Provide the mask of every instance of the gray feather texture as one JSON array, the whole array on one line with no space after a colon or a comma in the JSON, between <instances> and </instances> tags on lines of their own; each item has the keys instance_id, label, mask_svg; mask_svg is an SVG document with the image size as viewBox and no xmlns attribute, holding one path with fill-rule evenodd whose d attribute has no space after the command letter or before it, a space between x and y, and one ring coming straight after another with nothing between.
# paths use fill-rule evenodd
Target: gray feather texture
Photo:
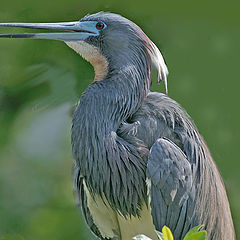
<instances>
[{"instance_id":1,"label":"gray feather texture","mask_svg":"<svg viewBox=\"0 0 240 240\"><path fill-rule=\"evenodd\" d=\"M154 225L159 226L159 230L165 225L169 226L175 234L174 235L177 239L181 239L186 233L191 224L193 213L192 211L186 211L188 203L193 201L195 198L194 191L195 193L195 186L193 186L192 174L191 169L191 165L188 161L185 155L179 147L169 140L162 138L157 140L151 148L147 169L147 177L151 179L152 183L151 188L151 206ZM185 229L185 233L183 230L185 225L189 226Z\"/></svg>"}]
</instances>

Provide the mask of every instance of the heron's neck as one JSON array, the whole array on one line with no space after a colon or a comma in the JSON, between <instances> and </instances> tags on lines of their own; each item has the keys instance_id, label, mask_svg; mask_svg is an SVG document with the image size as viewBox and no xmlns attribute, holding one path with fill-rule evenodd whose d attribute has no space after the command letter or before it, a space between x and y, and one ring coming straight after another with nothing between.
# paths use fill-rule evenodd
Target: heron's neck
<instances>
[{"instance_id":1,"label":"heron's neck","mask_svg":"<svg viewBox=\"0 0 240 240\"><path fill-rule=\"evenodd\" d=\"M126 71L119 73L119 75L91 84L84 93L83 93L73 118L72 135L73 154L81 175L84 177L89 188L100 195L104 194L112 206L118 208L124 214L130 211L133 215L137 213L145 194L145 170L146 164L145 160L141 158L137 148L117 135L117 131L120 125L136 112L144 100L149 90L149 86L148 82L140 77L148 78L151 76L148 68L146 72L139 72L134 74L130 74L134 69L126 69ZM139 192L135 192L135 196L129 196L134 193L132 182L139 181ZM118 196L119 193L119 198L112 199L112 189L114 188ZM122 200L122 202L116 202L116 199ZM134 178L135 173L139 176ZM125 204L130 201L130 205ZM134 199L133 203L130 199Z\"/></svg>"},{"instance_id":2,"label":"heron's neck","mask_svg":"<svg viewBox=\"0 0 240 240\"><path fill-rule=\"evenodd\" d=\"M150 56L149 51L144 44L140 47L133 46L120 52L116 46L115 52L113 48L107 58L101 53L100 49L86 42L82 41L69 41L65 43L79 54L93 66L95 72L95 76L94 81L100 81L108 78L125 76L129 76L130 85L132 80L132 85L140 84L141 81L150 87L151 77L150 75L151 71L151 63L152 61ZM128 87L126 81L126 87Z\"/></svg>"},{"instance_id":3,"label":"heron's neck","mask_svg":"<svg viewBox=\"0 0 240 240\"><path fill-rule=\"evenodd\" d=\"M135 113L141 105L149 91L149 82L140 78L141 73L134 75L128 73L135 71L129 67L125 72L121 72L116 76L97 82L92 83L84 92L81 97L79 105L76 110L73 121L73 132L85 132L88 134L93 132L95 136L99 134L108 134L113 131L116 132L120 124L125 121ZM151 76L143 75L147 78Z\"/></svg>"}]
</instances>

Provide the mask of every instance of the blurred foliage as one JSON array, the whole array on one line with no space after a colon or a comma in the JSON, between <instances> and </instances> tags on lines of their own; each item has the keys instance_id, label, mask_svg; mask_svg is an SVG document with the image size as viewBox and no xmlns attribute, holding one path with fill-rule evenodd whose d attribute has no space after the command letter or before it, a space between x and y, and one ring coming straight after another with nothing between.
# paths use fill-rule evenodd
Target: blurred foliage
<instances>
[{"instance_id":1,"label":"blurred foliage","mask_svg":"<svg viewBox=\"0 0 240 240\"><path fill-rule=\"evenodd\" d=\"M36 240L71 239L92 239L75 205L72 190L72 159L70 142L71 112L81 93L93 79L92 67L61 42L46 40L24 40L0 39L0 239L32 239ZM240 22L238 1L189 1L126 1L100 0L96 1L78 0L59 1L1 0L0 22L47 22L76 20L88 13L93 13L101 10L119 13L136 22L156 44L161 49L169 68L169 95L181 103L195 121L207 142L225 181L231 205L235 226L240 226L240 207L239 172L240 164L238 151L239 145L239 84ZM0 33L21 33L25 30L2 28ZM154 80L153 90L162 91L164 86L157 86ZM240 236L240 228L235 229Z\"/></svg>"},{"instance_id":2,"label":"blurred foliage","mask_svg":"<svg viewBox=\"0 0 240 240\"><path fill-rule=\"evenodd\" d=\"M201 228L205 227L202 225L199 226L197 226L193 228L188 232L187 233L184 238L183 240L207 240L207 231L205 230L201 230Z\"/></svg>"}]
</instances>

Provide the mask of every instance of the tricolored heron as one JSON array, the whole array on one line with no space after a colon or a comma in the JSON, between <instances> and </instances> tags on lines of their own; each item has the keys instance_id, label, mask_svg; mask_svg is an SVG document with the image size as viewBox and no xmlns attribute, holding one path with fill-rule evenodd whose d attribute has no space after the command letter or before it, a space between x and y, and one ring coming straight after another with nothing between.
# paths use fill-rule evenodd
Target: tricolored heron
<instances>
[{"instance_id":1,"label":"tricolored heron","mask_svg":"<svg viewBox=\"0 0 240 240\"><path fill-rule=\"evenodd\" d=\"M95 78L82 95L73 117L72 134L72 143L73 155L75 160L74 187L86 221L91 230L101 239L119 239L128 240L139 234L144 234L156 240L155 228L160 231L164 224L170 227L176 239L182 239L188 230L196 225L203 224L208 233L208 239L221 240L226 239L233 240L235 236L229 205L223 182L209 151L202 137L190 117L180 105L165 94L150 91L152 76L152 62L157 69L159 81L163 80L167 89L167 77L168 71L160 51L138 26L129 20L117 14L100 12L95 14L86 16L79 21L73 22L51 23L1 23L2 27L17 27L62 30L62 32L45 33L3 34L0 37L15 38L53 39L63 41L93 65L95 72Z\"/></svg>"}]
</instances>

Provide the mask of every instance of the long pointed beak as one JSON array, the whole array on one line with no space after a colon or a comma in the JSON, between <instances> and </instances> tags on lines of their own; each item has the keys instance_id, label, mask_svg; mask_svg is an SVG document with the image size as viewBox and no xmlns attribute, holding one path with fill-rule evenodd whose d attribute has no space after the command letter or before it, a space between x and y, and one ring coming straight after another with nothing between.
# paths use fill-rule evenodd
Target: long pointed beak
<instances>
[{"instance_id":1,"label":"long pointed beak","mask_svg":"<svg viewBox=\"0 0 240 240\"><path fill-rule=\"evenodd\" d=\"M39 29L56 30L65 31L63 32L40 33L34 33L12 34L0 34L0 38L23 38L46 39L51 39L55 40L68 41L85 40L87 37L92 36L96 36L99 34L93 22L91 21L85 21L83 22L78 21L74 22L70 22L50 23L0 23L0 27L17 27L26 28Z\"/></svg>"}]
</instances>

